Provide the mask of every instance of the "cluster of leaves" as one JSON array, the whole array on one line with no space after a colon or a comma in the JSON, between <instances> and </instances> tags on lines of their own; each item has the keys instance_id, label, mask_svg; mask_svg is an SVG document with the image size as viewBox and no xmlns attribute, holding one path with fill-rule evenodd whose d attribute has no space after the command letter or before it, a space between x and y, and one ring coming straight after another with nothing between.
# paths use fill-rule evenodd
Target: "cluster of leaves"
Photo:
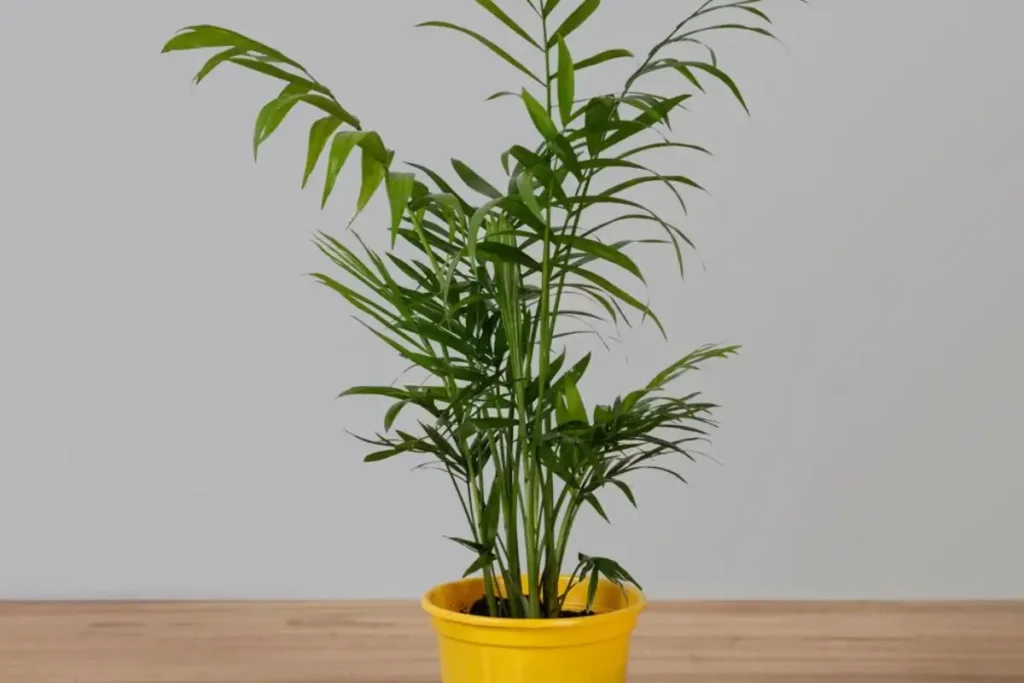
<instances>
[{"instance_id":1,"label":"cluster of leaves","mask_svg":"<svg viewBox=\"0 0 1024 683\"><path fill-rule=\"evenodd\" d=\"M587 579L591 601L601 576L620 584L636 581L614 560L581 555L567 583L559 579L578 512L587 507L607 519L600 497L612 488L637 504L626 477L640 470L657 470L683 480L668 458L693 458L693 446L706 439L714 406L695 393L674 397L669 385L707 361L732 355L737 347L705 346L672 364L642 388L588 411L577 387L591 362L589 353L570 364L563 338L585 332L575 325L630 324L633 315L663 328L655 312L610 273L618 273L643 287L644 273L629 252L637 244L664 244L673 250L682 274L684 246L691 242L679 227L629 196L632 189L652 182L667 189L685 214L684 193L701 187L686 175L660 173L639 160L655 150L708 151L698 145L670 139L670 123L688 101L716 80L746 109L744 98L706 40L714 32L735 30L771 37L761 0L706 0L648 52L620 90L578 97L576 73L634 55L618 47L576 61L568 41L598 9L601 0L585 0L568 10L559 0L516 0L535 15L533 33L492 0L474 0L535 53L539 71L473 29L437 20L423 25L464 33L528 78L530 87L491 96L517 98L540 136L537 142L509 146L500 159L508 177L497 187L460 160L451 161L455 177L474 194L465 197L436 171L414 163L407 172L393 169L394 153L301 65L271 47L224 28L202 25L183 29L166 44L164 51L220 48L194 77L199 83L221 64L234 64L284 82L282 91L258 113L254 134L254 155L299 103L325 113L310 126L303 186L327 151L321 203L326 204L352 151L361 150L361 180L356 216L384 186L389 203L391 248L383 253L321 234L315 244L343 276L313 275L361 313L364 326L420 372L420 382L351 388L342 395L380 396L390 400L382 433L362 438L374 448L365 460L380 461L408 453L426 457L421 466L440 470L450 479L468 523L469 536L452 539L475 554L466 574L483 572L491 614L499 615L499 596L508 596L509 617L557 617L570 586ZM646 76L664 71L678 73L683 91L664 96L641 89ZM400 412L416 410L415 430L394 428ZM601 238L614 226L629 226L631 238L613 241ZM584 300L583 307L570 308L569 298ZM645 237L644 227L654 228L658 237ZM604 182L618 172L626 179Z\"/></svg>"}]
</instances>

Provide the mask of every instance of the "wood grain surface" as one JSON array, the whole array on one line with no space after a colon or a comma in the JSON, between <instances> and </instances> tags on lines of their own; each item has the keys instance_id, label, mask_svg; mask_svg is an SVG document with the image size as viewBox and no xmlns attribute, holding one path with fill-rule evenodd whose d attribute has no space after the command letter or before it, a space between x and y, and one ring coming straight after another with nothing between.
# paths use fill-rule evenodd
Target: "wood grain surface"
<instances>
[{"instance_id":1,"label":"wood grain surface","mask_svg":"<svg viewBox=\"0 0 1024 683\"><path fill-rule=\"evenodd\" d=\"M293 602L199 603L0 603L0 683L437 683L434 639L427 620L416 605L406 602L297 603ZM653 605L643 616L633 644L630 683L827 683L1024 682L1024 603L663 603Z\"/></svg>"}]
</instances>

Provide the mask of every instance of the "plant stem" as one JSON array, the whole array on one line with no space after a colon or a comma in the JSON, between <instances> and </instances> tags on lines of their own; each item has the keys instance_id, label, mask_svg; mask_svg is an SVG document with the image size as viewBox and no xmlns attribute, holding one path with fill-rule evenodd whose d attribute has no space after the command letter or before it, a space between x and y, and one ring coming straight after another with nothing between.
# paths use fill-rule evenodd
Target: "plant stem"
<instances>
[{"instance_id":1,"label":"plant stem","mask_svg":"<svg viewBox=\"0 0 1024 683\"><path fill-rule=\"evenodd\" d=\"M483 485L483 474L481 470L479 483L475 480L472 464L474 456L456 430L451 432L466 461L467 487L469 491L470 507L469 522L474 539L478 544L484 540L484 513L480 489ZM493 568L486 565L483 569L486 601L491 616L498 616L497 605L494 588ZM414 228L426 252L440 283L441 279L441 271L423 231L421 221L414 214L413 219ZM458 388L453 378L445 377L444 381L451 405L455 407L458 396ZM420 334L423 344L435 358L436 353L425 337ZM442 346L443 358L451 366L451 359L447 347ZM463 416L457 413L461 425Z\"/></svg>"},{"instance_id":2,"label":"plant stem","mask_svg":"<svg viewBox=\"0 0 1024 683\"><path fill-rule=\"evenodd\" d=\"M535 416L531 471L527 509L531 517L530 526L540 526L536 523L542 520L546 532L543 536L545 551L545 566L542 573L539 566L541 547L535 547L529 580L530 586L530 610L533 616L540 616L542 598L549 610L552 606L550 587L552 579L557 583L557 568L554 564L555 545L553 535L554 522L551 517L553 501L553 484L550 471L545 482L541 465L541 438L545 412L542 408L547 388L552 340L551 301L550 291L551 281L551 267L552 193L554 178L552 173L545 209L540 295L540 305L536 323L539 327L540 335L538 378L538 409ZM551 61L547 17L541 16L544 51L546 110L550 118L553 112L553 100L551 82ZM541 520L536 519L538 505L542 505Z\"/></svg>"}]
</instances>

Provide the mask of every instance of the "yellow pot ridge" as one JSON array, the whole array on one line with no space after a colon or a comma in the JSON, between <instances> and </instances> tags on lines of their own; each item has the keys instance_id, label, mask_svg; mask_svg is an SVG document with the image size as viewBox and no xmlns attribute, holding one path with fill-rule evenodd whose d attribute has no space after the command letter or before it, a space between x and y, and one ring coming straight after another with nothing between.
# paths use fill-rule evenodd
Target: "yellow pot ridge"
<instances>
[{"instance_id":1,"label":"yellow pot ridge","mask_svg":"<svg viewBox=\"0 0 1024 683\"><path fill-rule=\"evenodd\" d=\"M431 590L422 599L422 607L431 617L439 642L442 683L625 683L631 635L639 614L647 604L644 595L634 587L621 588L602 579L592 606L597 615L572 619L501 619L468 615L462 612L484 594L483 578L472 578L441 585ZM585 607L587 587L585 582L571 589L565 603L566 609L580 611ZM560 591L564 590L570 577L560 578Z\"/></svg>"}]
</instances>

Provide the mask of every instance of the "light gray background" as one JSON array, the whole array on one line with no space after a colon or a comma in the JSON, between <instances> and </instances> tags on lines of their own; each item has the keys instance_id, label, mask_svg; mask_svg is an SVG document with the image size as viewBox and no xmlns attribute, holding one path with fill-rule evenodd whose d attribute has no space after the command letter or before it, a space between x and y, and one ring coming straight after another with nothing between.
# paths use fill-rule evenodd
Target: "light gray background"
<instances>
[{"instance_id":1,"label":"light gray background","mask_svg":"<svg viewBox=\"0 0 1024 683\"><path fill-rule=\"evenodd\" d=\"M343 302L302 275L327 266L308 241L314 229L342 232L352 194L319 212L317 191L299 192L306 125L287 123L254 167L250 149L252 118L277 87L254 75L225 68L193 90L198 55L160 56L158 47L179 26L205 21L239 28L301 60L406 158L441 167L454 155L497 177L500 150L530 135L529 123L512 100L484 104L484 95L520 84L516 73L457 35L411 27L427 18L463 19L514 45L470 0L170 2L1 1L0 28L0 598L411 596L462 571L468 557L440 536L461 531L456 507L441 478L397 462L369 467L344 428L376 428L383 405L373 400L332 400L348 384L388 382L402 366L353 322ZM777 27L785 46L738 37L720 39L722 60L742 82L754 113L750 120L717 88L682 125L686 138L714 148L714 160L678 155L675 167L702 180L714 194L695 198L687 224L701 250L682 286L667 255L649 258L651 299L666 319L672 341L666 344L647 326L600 356L584 390L590 402L628 390L687 349L706 341L741 342L744 354L703 376L701 385L726 406L711 461L688 466L689 488L653 477L639 480L640 511L612 501L613 528L588 518L575 538L578 549L621 558L654 597L877 598L1024 597L1024 459L1019 435L1024 398L1022 89L1024 3L1014 0L817 0L809 6L778 0ZM615 44L641 51L694 1L608 0L574 44L577 56ZM358 228L380 244L383 207L375 206Z\"/></svg>"}]
</instances>

